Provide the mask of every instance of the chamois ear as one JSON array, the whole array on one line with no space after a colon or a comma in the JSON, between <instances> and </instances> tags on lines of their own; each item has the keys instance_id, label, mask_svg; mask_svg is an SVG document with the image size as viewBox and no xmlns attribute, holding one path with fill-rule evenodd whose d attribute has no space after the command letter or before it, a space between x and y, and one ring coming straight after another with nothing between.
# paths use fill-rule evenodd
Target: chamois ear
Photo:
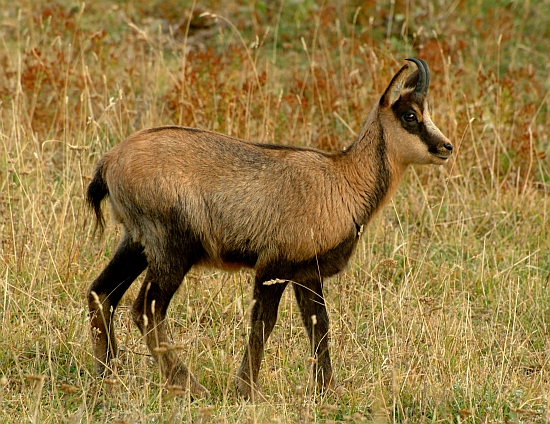
<instances>
[{"instance_id":1,"label":"chamois ear","mask_svg":"<svg viewBox=\"0 0 550 424\"><path fill-rule=\"evenodd\" d=\"M396 74L391 81L389 85L386 89L380 100L380 105L383 109L392 105L398 100L403 89L407 78L407 72L409 65L405 64Z\"/></svg>"},{"instance_id":2,"label":"chamois ear","mask_svg":"<svg viewBox=\"0 0 550 424\"><path fill-rule=\"evenodd\" d=\"M419 72L420 71L416 70L408 76L404 85L404 88L408 89L409 88L413 89L417 86L419 77Z\"/></svg>"}]
</instances>

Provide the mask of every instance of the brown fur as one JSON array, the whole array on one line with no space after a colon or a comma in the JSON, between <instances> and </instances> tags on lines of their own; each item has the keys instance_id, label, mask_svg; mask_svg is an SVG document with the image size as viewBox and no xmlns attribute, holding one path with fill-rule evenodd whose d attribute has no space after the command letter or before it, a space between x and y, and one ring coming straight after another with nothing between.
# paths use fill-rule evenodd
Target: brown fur
<instances>
[{"instance_id":1,"label":"brown fur","mask_svg":"<svg viewBox=\"0 0 550 424\"><path fill-rule=\"evenodd\" d=\"M192 375L169 346L164 319L171 298L192 266L199 265L230 269L249 267L256 271L250 337L236 380L237 391L245 397L254 396L265 343L275 323L279 301L288 281L292 283L311 345L312 355L316 357L315 380L320 388L334 385L328 346L329 323L322 292L323 280L341 271L346 265L358 240L360 230L389 199L409 164L442 164L451 153L452 145L430 121L426 99L412 92L418 79L417 71L408 78L406 64L395 76L378 104L369 115L356 141L346 151L330 154L313 149L254 143L208 131L179 127L164 127L142 130L132 135L110 150L100 162L88 191L88 200L95 210L99 225L103 225L100 203L108 194L116 220L124 225L125 235L115 255L102 273L90 286L88 295L96 369L102 374L116 350L112 316L120 298L138 275L147 268L147 275L132 309L133 317L169 384L189 387L193 396L205 396L209 393ZM418 115L417 125L406 123L401 117L410 110ZM263 285L273 279L284 280L276 284Z\"/></svg>"}]
</instances>

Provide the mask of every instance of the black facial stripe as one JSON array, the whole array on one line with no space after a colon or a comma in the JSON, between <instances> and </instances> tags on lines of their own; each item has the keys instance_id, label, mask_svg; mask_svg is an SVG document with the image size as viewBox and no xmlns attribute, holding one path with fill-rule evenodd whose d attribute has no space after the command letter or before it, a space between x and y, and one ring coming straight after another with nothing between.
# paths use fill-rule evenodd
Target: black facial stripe
<instances>
[{"instance_id":1,"label":"black facial stripe","mask_svg":"<svg viewBox=\"0 0 550 424\"><path fill-rule=\"evenodd\" d=\"M419 112L417 108L411 107L411 100L408 96L401 98L392 105L392 110L396 119L406 131L418 137L428 148L428 152L435 154L439 151L438 146L441 141L439 137L435 136L428 128L423 120L423 116ZM417 120L409 122L404 119L404 116L413 112L417 116ZM423 112L423 108L417 103L414 104Z\"/></svg>"}]
</instances>

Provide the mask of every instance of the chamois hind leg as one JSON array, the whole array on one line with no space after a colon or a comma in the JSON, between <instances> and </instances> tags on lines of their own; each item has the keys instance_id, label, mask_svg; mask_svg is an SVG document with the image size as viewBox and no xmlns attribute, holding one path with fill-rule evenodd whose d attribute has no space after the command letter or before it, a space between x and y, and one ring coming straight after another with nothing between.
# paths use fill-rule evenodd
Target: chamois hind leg
<instances>
[{"instance_id":1,"label":"chamois hind leg","mask_svg":"<svg viewBox=\"0 0 550 424\"><path fill-rule=\"evenodd\" d=\"M145 279L132 308L133 319L144 337L149 350L159 367L168 384L172 386L179 386L183 389L189 389L193 397L202 398L210 396L209 391L199 383L180 360L176 351L170 348L171 344L167 332L167 325L165 320L167 309L172 298L192 264L185 264L185 257L173 259L171 263L159 267L150 263Z\"/></svg>"},{"instance_id":2,"label":"chamois hind leg","mask_svg":"<svg viewBox=\"0 0 550 424\"><path fill-rule=\"evenodd\" d=\"M264 346L273 329L277 319L278 309L281 297L288 282L282 282L269 285L262 284L270 279L257 274L255 279L255 283L253 297L254 304L251 312L251 330L248 342L246 346L244 356L239 369L236 375L235 382L236 388L239 394L245 398L250 398L254 401L257 385L259 371L264 354Z\"/></svg>"},{"instance_id":3,"label":"chamois hind leg","mask_svg":"<svg viewBox=\"0 0 550 424\"><path fill-rule=\"evenodd\" d=\"M88 302L95 371L99 374L103 375L109 360L116 356L117 347L113 323L114 312L120 300L131 284L144 270L147 266L147 262L142 245L131 240L129 236L125 235L115 254L101 274L93 281L88 290Z\"/></svg>"},{"instance_id":4,"label":"chamois hind leg","mask_svg":"<svg viewBox=\"0 0 550 424\"><path fill-rule=\"evenodd\" d=\"M313 375L315 386L321 389L335 386L335 382L333 379L331 362L329 352L329 320L325 305L322 289L322 282L317 279L314 279L309 281L300 283L293 283L296 298L301 312L302 320L310 341L311 351L312 356L315 360L313 366Z\"/></svg>"}]
</instances>

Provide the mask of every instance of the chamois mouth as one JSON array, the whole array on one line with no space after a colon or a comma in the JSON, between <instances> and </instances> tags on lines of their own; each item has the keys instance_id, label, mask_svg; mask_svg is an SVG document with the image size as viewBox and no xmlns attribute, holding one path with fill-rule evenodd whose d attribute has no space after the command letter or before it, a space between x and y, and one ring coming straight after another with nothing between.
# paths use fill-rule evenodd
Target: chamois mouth
<instances>
[{"instance_id":1,"label":"chamois mouth","mask_svg":"<svg viewBox=\"0 0 550 424\"><path fill-rule=\"evenodd\" d=\"M452 153L435 153L437 154L432 154L436 157L443 160L448 160L452 155Z\"/></svg>"}]
</instances>

